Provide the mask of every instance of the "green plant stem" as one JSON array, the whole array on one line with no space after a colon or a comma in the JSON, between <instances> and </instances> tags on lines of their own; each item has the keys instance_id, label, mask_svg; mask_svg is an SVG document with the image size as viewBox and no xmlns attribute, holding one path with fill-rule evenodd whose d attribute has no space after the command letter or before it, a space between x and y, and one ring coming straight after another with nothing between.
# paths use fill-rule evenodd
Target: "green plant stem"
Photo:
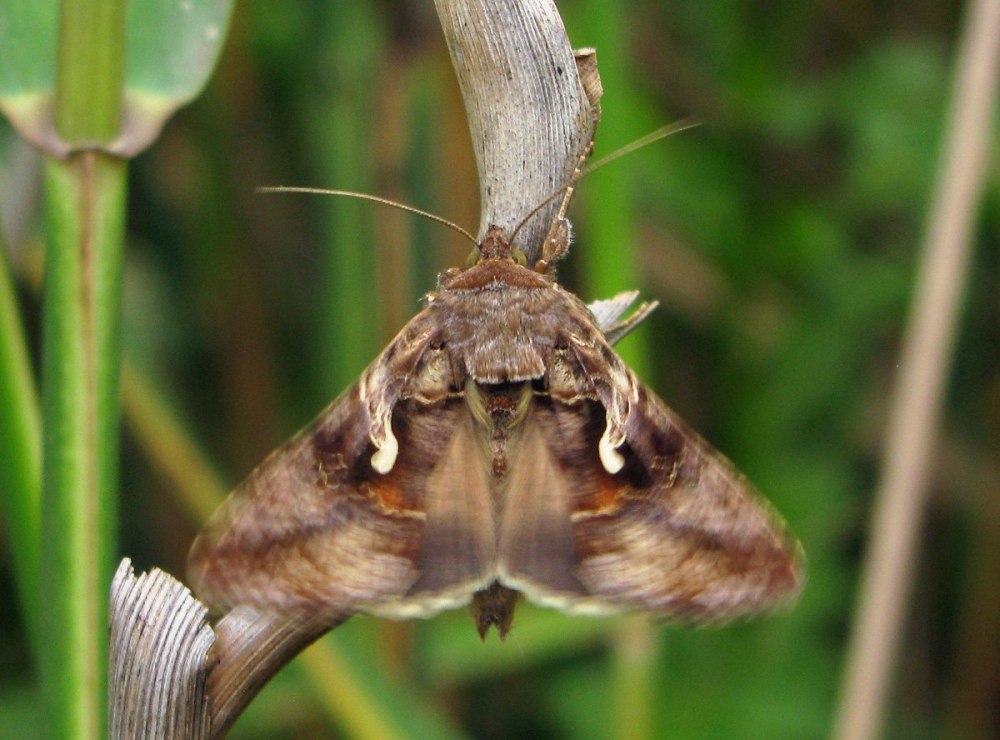
<instances>
[{"instance_id":1,"label":"green plant stem","mask_svg":"<svg viewBox=\"0 0 1000 740\"><path fill-rule=\"evenodd\" d=\"M11 545L24 621L34 646L38 647L38 584L41 472L41 424L37 394L13 282L4 255L5 251L0 243L0 458L6 462L0 466L0 504Z\"/></svg>"},{"instance_id":2,"label":"green plant stem","mask_svg":"<svg viewBox=\"0 0 1000 740\"><path fill-rule=\"evenodd\" d=\"M655 702L654 689L658 658L657 650L658 636L646 615L624 617L612 634L612 667L615 689L611 732L611 736L618 738L655 738L652 712Z\"/></svg>"},{"instance_id":3,"label":"green plant stem","mask_svg":"<svg viewBox=\"0 0 1000 740\"><path fill-rule=\"evenodd\" d=\"M582 196L591 207L584 210L588 243L582 246L586 272L583 276L584 292L589 298L607 298L623 290L641 287L632 228L633 218L625 167L615 163L589 177L581 188ZM656 658L659 635L648 621L629 618L621 621L611 634L612 694L610 698L611 731L614 736L640 739L653 737L653 682L657 666ZM621 62L629 57L626 41L627 34L621 14L611 6L598 0L590 0L581 5L581 18L591 25L587 39L592 39L601 51L601 79L607 94L604 102L615 114L603 116L598 131L599 141L624 143L638 129L635 100L622 99L620 92L629 89ZM641 326L616 349L640 378L650 379L650 337L647 326Z\"/></svg>"},{"instance_id":4,"label":"green plant stem","mask_svg":"<svg viewBox=\"0 0 1000 740\"><path fill-rule=\"evenodd\" d=\"M43 328L43 362L44 466L42 531L45 553L42 562L42 584L45 615L42 675L51 730L47 737L103 737L106 663L107 599L115 550L115 511L116 507L120 282L126 166L123 161L93 151L46 163L47 220L48 232Z\"/></svg>"},{"instance_id":5,"label":"green plant stem","mask_svg":"<svg viewBox=\"0 0 1000 740\"><path fill-rule=\"evenodd\" d=\"M588 300L607 298L619 292L639 287L639 271L633 234L633 211L627 178L627 163L617 162L588 177L579 189L580 197L586 205L578 208L586 231L586 242L580 246L585 269L582 292ZM608 98L605 102L615 103L614 115L603 115L596 135L602 147L611 142L622 145L639 130L634 100L622 99L621 92L629 89L621 60L628 59L627 32L621 14L611 6L598 0L590 0L581 5L579 18L590 26L587 37L600 41L601 79ZM648 347L649 339L647 326L639 326L617 350L641 378L649 379ZM607 150L598 151L597 156L602 156L617 147L609 145Z\"/></svg>"},{"instance_id":6,"label":"green plant stem","mask_svg":"<svg viewBox=\"0 0 1000 740\"><path fill-rule=\"evenodd\" d=\"M115 138L121 121L125 0L63 0L60 6L55 123L58 136L77 150L64 160L49 159L45 166L46 210L46 271L43 304L43 463L41 589L44 611L41 673L48 738L101 738L106 727L107 601L115 551L118 431L119 315L126 173L126 162L92 149Z\"/></svg>"},{"instance_id":7,"label":"green plant stem","mask_svg":"<svg viewBox=\"0 0 1000 740\"><path fill-rule=\"evenodd\" d=\"M359 373L380 349L372 284L375 272L372 244L371 211L348 199L332 199L325 227L327 250L320 280L324 293L315 335L318 343L318 389L320 397L331 397L354 381ZM338 70L338 86L332 94L310 103L306 113L321 173L328 181L348 183L345 187L366 191L371 180L367 164L367 145L372 135L366 122L373 113L373 87L370 81L377 76L377 50L383 46L381 20L367 3L346 3L319 11L318 26L324 29L323 39L332 66Z\"/></svg>"}]
</instances>

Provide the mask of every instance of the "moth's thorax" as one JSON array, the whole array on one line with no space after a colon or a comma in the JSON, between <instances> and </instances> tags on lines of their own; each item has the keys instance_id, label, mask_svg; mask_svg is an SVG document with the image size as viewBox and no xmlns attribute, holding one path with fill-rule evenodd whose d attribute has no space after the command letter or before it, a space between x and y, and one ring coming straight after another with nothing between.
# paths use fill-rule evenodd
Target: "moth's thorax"
<instances>
[{"instance_id":1,"label":"moth's thorax","mask_svg":"<svg viewBox=\"0 0 1000 740\"><path fill-rule=\"evenodd\" d=\"M449 357L460 387L468 377L482 384L513 383L536 380L546 376L555 348L569 344L573 337L591 338L599 333L592 317L580 300L545 277L510 262L498 266L502 280L480 280L500 261L490 260L467 270L456 278L458 282L471 273L475 280L458 283L449 283L429 302L428 323L435 328L435 341Z\"/></svg>"},{"instance_id":2,"label":"moth's thorax","mask_svg":"<svg viewBox=\"0 0 1000 740\"><path fill-rule=\"evenodd\" d=\"M475 264L465 269L452 269L441 275L439 281L440 290L428 298L428 317L434 327L434 344L447 353L456 374L457 387L462 387L467 377L481 384L516 383L545 378L554 348L568 345L573 337L584 337L589 344L591 336L600 334L591 314L580 300L560 287L541 261L537 269L531 269L514 258L519 255L499 227L491 226L479 247L479 258Z\"/></svg>"},{"instance_id":3,"label":"moth's thorax","mask_svg":"<svg viewBox=\"0 0 1000 740\"><path fill-rule=\"evenodd\" d=\"M506 286L534 289L550 288L554 281L549 275L535 271L519 264L511 258L489 258L480 260L474 265L461 271L445 273L441 281L441 288L445 290L482 290Z\"/></svg>"}]
</instances>

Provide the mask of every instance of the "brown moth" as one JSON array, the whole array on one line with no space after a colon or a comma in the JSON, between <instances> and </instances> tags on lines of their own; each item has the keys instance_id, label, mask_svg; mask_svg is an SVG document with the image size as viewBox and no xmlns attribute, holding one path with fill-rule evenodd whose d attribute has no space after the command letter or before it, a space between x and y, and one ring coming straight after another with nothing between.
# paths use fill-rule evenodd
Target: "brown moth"
<instances>
[{"instance_id":1,"label":"brown moth","mask_svg":"<svg viewBox=\"0 0 1000 740\"><path fill-rule=\"evenodd\" d=\"M239 604L337 621L359 612L394 618L424 617L468 604L481 637L494 625L503 637L509 630L520 593L533 602L587 615L642 609L663 618L716 622L790 603L802 584L800 550L769 506L734 466L693 431L635 376L611 346L655 307L644 303L629 320L619 321L637 296L631 292L588 306L556 282L552 267L569 247L569 225L562 210L542 248L543 259L531 267L499 227L489 227L471 267L443 272L424 309L402 329L357 381L287 444L270 455L229 497L194 543L189 558L189 577L196 595L220 613Z\"/></svg>"}]
</instances>

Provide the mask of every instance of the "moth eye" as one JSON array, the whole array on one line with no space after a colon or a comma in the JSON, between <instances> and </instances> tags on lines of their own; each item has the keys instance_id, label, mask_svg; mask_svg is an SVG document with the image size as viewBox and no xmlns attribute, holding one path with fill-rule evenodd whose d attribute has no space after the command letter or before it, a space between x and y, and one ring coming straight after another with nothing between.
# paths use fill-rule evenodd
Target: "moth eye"
<instances>
[{"instance_id":1,"label":"moth eye","mask_svg":"<svg viewBox=\"0 0 1000 740\"><path fill-rule=\"evenodd\" d=\"M518 248L512 248L512 256L517 264L523 267L527 266L527 256L523 251Z\"/></svg>"}]
</instances>

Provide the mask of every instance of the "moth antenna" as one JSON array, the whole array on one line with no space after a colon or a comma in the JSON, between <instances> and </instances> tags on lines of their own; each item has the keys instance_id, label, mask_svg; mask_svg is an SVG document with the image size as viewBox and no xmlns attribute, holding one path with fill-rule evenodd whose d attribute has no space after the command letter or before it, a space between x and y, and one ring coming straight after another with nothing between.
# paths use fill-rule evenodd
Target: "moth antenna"
<instances>
[{"instance_id":1,"label":"moth antenna","mask_svg":"<svg viewBox=\"0 0 1000 740\"><path fill-rule=\"evenodd\" d=\"M343 196L369 201L392 207L421 216L450 228L463 236L478 247L479 242L467 231L457 224L442 217L415 207L385 198L369 194L352 191L308 187L288 186L267 186L255 188L257 193L296 193Z\"/></svg>"},{"instance_id":2,"label":"moth antenna","mask_svg":"<svg viewBox=\"0 0 1000 740\"><path fill-rule=\"evenodd\" d=\"M576 179L578 181L589 174L619 158L624 156L668 136L702 125L702 121L695 117L689 117L673 123L665 125L606 155L582 169Z\"/></svg>"},{"instance_id":3,"label":"moth antenna","mask_svg":"<svg viewBox=\"0 0 1000 740\"><path fill-rule=\"evenodd\" d=\"M526 223L537 213L560 194L565 194L555 222L564 219L577 183L587 175L619 158L624 156L663 138L702 125L701 120L694 117L690 117L663 126L612 152L586 167L582 166L593 148L593 141L589 142L567 184L549 194L518 223L509 240L512 245L515 236Z\"/></svg>"},{"instance_id":4,"label":"moth antenna","mask_svg":"<svg viewBox=\"0 0 1000 740\"><path fill-rule=\"evenodd\" d=\"M558 214L553 223L557 223L565 218L565 214L575 188L575 184L582 175L582 165L593 149L593 140L585 148L578 160L577 165L570 177L567 185L561 187L551 193L527 214L516 226L509 239L509 243L513 245L515 237L522 227L540 210L561 193L565 193Z\"/></svg>"}]
</instances>

